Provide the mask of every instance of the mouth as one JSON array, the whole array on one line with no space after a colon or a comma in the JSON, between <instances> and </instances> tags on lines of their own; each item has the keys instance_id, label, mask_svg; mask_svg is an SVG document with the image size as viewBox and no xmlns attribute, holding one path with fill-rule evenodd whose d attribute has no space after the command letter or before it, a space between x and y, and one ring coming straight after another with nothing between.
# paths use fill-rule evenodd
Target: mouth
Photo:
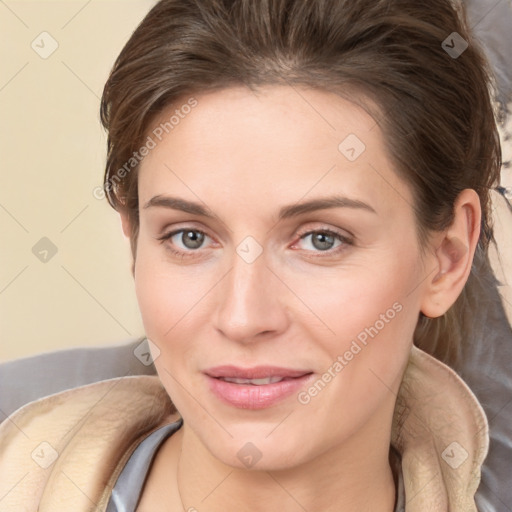
<instances>
[{"instance_id":1,"label":"mouth","mask_svg":"<svg viewBox=\"0 0 512 512\"><path fill-rule=\"evenodd\" d=\"M218 367L204 372L208 380L210 392L224 403L242 409L262 409L272 406L297 393L312 380L314 375L312 371L295 370L272 367L260 367L249 369L245 369L233 367Z\"/></svg>"},{"instance_id":2,"label":"mouth","mask_svg":"<svg viewBox=\"0 0 512 512\"><path fill-rule=\"evenodd\" d=\"M311 370L304 370L273 366L260 366L249 368L244 368L231 365L224 365L211 368L203 372L211 377L216 378L242 379L249 380L256 380L272 378L281 378L281 379L301 377L312 372Z\"/></svg>"},{"instance_id":3,"label":"mouth","mask_svg":"<svg viewBox=\"0 0 512 512\"><path fill-rule=\"evenodd\" d=\"M257 386L272 384L286 380L291 380L295 378L291 377L281 377L277 376L275 377L269 377L257 379L249 379L226 377L218 377L218 379L227 382L238 384L247 384Z\"/></svg>"}]
</instances>

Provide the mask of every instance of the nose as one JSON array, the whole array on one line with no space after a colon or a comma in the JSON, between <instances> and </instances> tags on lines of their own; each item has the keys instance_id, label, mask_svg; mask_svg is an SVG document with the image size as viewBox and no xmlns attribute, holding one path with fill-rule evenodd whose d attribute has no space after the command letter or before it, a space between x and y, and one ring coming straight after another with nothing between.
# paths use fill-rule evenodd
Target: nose
<instances>
[{"instance_id":1,"label":"nose","mask_svg":"<svg viewBox=\"0 0 512 512\"><path fill-rule=\"evenodd\" d=\"M225 337L238 342L247 343L259 340L263 338L271 338L286 330L288 320L285 302L286 298L286 287L268 266L263 253L252 263L247 262L235 252L231 269L217 286L218 300L218 305L213 319L216 329Z\"/></svg>"}]
</instances>

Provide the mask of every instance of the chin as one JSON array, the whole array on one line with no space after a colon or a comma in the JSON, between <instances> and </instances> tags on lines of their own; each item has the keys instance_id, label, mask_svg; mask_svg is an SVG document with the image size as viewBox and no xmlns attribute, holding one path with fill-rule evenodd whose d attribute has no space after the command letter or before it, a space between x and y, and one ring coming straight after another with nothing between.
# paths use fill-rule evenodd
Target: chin
<instances>
[{"instance_id":1,"label":"chin","mask_svg":"<svg viewBox=\"0 0 512 512\"><path fill-rule=\"evenodd\" d=\"M269 471L285 470L300 464L305 454L298 453L298 449L303 443L297 442L295 436L291 436L289 432L283 431L281 436L276 432L269 434L279 423L273 422L270 428L268 423L256 425L252 424L244 426L239 424L236 428L225 423L225 427L231 435L218 428L212 436L212 430L204 430L196 432L207 450L217 459L224 464L239 469ZM222 439L218 437L218 430L223 432Z\"/></svg>"},{"instance_id":2,"label":"chin","mask_svg":"<svg viewBox=\"0 0 512 512\"><path fill-rule=\"evenodd\" d=\"M260 450L254 443L246 442L241 448L232 446L232 456L226 456L226 452L218 453L212 453L219 461L228 466L238 469L250 471L278 471L290 469L300 464L295 450L293 459L290 458L290 454L283 451L278 451L263 447Z\"/></svg>"}]
</instances>

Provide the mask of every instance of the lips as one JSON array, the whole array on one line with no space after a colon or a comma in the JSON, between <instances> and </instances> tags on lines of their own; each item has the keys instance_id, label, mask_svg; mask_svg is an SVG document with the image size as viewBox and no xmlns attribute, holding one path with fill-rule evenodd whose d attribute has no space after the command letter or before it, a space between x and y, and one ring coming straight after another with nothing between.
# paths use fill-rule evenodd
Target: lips
<instances>
[{"instance_id":1,"label":"lips","mask_svg":"<svg viewBox=\"0 0 512 512\"><path fill-rule=\"evenodd\" d=\"M232 366L219 366L203 372L207 378L208 387L213 394L223 402L235 407L245 409L263 409L275 405L298 392L314 378L314 374L310 371L271 366L261 366L250 368L244 368Z\"/></svg>"}]
</instances>

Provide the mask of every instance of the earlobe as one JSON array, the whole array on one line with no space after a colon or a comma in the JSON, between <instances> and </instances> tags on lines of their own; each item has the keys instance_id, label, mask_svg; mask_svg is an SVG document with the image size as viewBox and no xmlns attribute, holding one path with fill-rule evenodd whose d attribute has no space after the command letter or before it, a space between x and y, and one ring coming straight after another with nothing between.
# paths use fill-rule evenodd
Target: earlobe
<instances>
[{"instance_id":1,"label":"earlobe","mask_svg":"<svg viewBox=\"0 0 512 512\"><path fill-rule=\"evenodd\" d=\"M130 239L131 235L131 224L128 215L124 212L120 212L120 215L122 227L123 232L126 238Z\"/></svg>"},{"instance_id":2,"label":"earlobe","mask_svg":"<svg viewBox=\"0 0 512 512\"><path fill-rule=\"evenodd\" d=\"M425 282L424 294L421 306L421 313L430 318L435 318L443 315L454 303L462 291L470 274L473 259L480 233L481 209L478 193L471 189L465 189L460 193L454 206L454 218L452 224L435 238L435 248L429 262L433 270Z\"/></svg>"}]
</instances>

